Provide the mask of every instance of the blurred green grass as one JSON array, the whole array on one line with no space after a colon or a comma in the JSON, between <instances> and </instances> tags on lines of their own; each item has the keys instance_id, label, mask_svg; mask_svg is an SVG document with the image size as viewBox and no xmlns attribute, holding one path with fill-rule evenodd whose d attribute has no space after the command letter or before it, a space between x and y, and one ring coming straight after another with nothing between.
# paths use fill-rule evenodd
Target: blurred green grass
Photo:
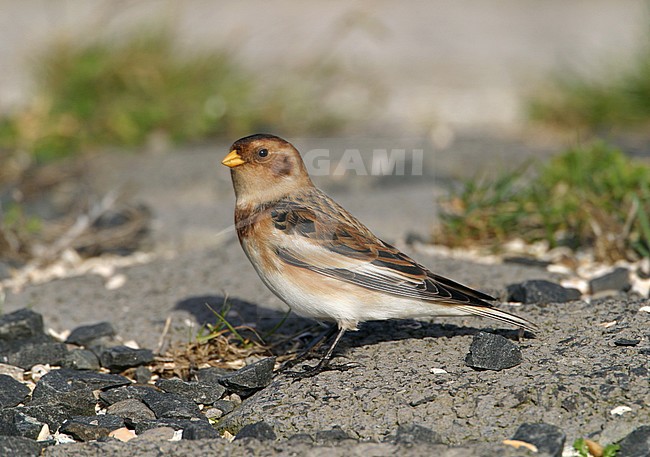
<instances>
[{"instance_id":1,"label":"blurred green grass","mask_svg":"<svg viewBox=\"0 0 650 457\"><path fill-rule=\"evenodd\" d=\"M339 75L334 68L314 62L312 68L305 69L313 81L301 74L290 76L282 83L270 84L264 73L254 74L238 65L232 55L225 51L203 52L179 52L170 33L164 30L136 33L118 44L100 42L79 46L66 42L57 43L42 53L35 67L36 96L24 109L0 119L0 148L6 156L21 150L39 163L107 146L133 148L144 144L156 134L174 143L197 141L221 135L235 136L254 131L286 129L295 134L310 132L328 133L344 124L344 112L325 102Z\"/></svg>"},{"instance_id":2,"label":"blurred green grass","mask_svg":"<svg viewBox=\"0 0 650 457\"><path fill-rule=\"evenodd\" d=\"M501 244L514 239L522 239L527 242L547 241L551 247L566 246L575 250L593 248L596 259L606 261L625 259L633 260L650 255L650 167L633 161L619 150L600 141L586 146L571 148L557 155L548 162L504 173L491 180L468 180L461 191L452 194L442 202L441 221L434 234L434 242L451 246L481 245L497 250Z\"/></svg>"},{"instance_id":3,"label":"blurred green grass","mask_svg":"<svg viewBox=\"0 0 650 457\"><path fill-rule=\"evenodd\" d=\"M589 78L569 71L552 77L548 89L531 99L528 105L528 112L531 120L564 130L571 129L583 129L593 132L615 131L619 132L634 131L645 132L646 137L650 135L650 24L645 43L638 52L632 64L626 68L622 68L618 65L612 65L610 71L603 69L594 77Z\"/></svg>"}]
</instances>

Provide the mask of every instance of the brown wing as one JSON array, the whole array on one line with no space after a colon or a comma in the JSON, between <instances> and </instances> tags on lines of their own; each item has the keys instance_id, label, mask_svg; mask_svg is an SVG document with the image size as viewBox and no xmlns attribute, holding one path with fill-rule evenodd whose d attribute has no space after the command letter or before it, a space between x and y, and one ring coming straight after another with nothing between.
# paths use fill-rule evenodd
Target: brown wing
<instances>
[{"instance_id":1,"label":"brown wing","mask_svg":"<svg viewBox=\"0 0 650 457\"><path fill-rule=\"evenodd\" d=\"M291 199L278 202L270 212L274 227L294 240L276 248L278 255L287 263L367 288L400 296L424 300L491 307L485 300L495 300L490 296L431 272L394 247L378 239L362 224L322 192L315 189L308 194ZM333 262L315 263L307 251L300 248L299 238L309 239L311 245L328 252Z\"/></svg>"}]
</instances>

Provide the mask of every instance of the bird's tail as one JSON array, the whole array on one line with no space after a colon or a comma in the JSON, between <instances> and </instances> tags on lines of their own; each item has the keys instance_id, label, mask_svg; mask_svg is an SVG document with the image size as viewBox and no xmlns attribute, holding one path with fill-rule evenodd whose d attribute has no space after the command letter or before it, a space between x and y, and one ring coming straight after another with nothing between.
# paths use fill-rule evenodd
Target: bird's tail
<instances>
[{"instance_id":1,"label":"bird's tail","mask_svg":"<svg viewBox=\"0 0 650 457\"><path fill-rule=\"evenodd\" d=\"M496 320L529 330L534 333L539 332L539 328L531 322L521 317L490 306L481 306L456 304L455 307L460 310L473 315L490 318Z\"/></svg>"}]
</instances>

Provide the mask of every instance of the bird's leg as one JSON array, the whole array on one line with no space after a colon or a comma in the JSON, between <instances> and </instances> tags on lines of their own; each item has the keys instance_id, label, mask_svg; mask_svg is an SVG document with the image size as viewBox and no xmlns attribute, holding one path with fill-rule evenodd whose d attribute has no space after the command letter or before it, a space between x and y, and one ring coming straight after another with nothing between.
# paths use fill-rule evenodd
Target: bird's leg
<instances>
[{"instance_id":1,"label":"bird's leg","mask_svg":"<svg viewBox=\"0 0 650 457\"><path fill-rule=\"evenodd\" d=\"M286 372L294 377L299 378L303 378L312 377L327 369L330 361L332 357L334 350L342 337L347 330L344 328L340 328L334 340L325 355L315 367L308 368L301 372ZM337 367L337 369L344 371L351 367L347 366L345 367Z\"/></svg>"},{"instance_id":2,"label":"bird's leg","mask_svg":"<svg viewBox=\"0 0 650 457\"><path fill-rule=\"evenodd\" d=\"M344 328L340 328L337 335L324 356L315 368L319 372L324 370L328 365L332 357L334 350L342 337L347 330Z\"/></svg>"},{"instance_id":3,"label":"bird's leg","mask_svg":"<svg viewBox=\"0 0 650 457\"><path fill-rule=\"evenodd\" d=\"M296 365L298 363L304 360L311 352L315 348L321 345L324 341L328 340L335 334L337 330L337 324L333 324L311 340L309 344L293 359L289 360L282 365L282 366L277 372L281 372Z\"/></svg>"}]
</instances>

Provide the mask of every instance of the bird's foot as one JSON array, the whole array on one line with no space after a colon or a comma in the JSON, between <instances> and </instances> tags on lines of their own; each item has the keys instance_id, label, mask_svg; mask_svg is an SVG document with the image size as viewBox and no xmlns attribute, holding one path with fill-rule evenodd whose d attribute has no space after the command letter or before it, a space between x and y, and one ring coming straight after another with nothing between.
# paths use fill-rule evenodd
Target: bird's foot
<instances>
[{"instance_id":1,"label":"bird's foot","mask_svg":"<svg viewBox=\"0 0 650 457\"><path fill-rule=\"evenodd\" d=\"M285 371L282 373L297 380L314 377L320 373L327 371L339 371L344 372L359 366L359 364L352 362L341 364L319 364L315 366L303 365L302 371Z\"/></svg>"}]
</instances>

